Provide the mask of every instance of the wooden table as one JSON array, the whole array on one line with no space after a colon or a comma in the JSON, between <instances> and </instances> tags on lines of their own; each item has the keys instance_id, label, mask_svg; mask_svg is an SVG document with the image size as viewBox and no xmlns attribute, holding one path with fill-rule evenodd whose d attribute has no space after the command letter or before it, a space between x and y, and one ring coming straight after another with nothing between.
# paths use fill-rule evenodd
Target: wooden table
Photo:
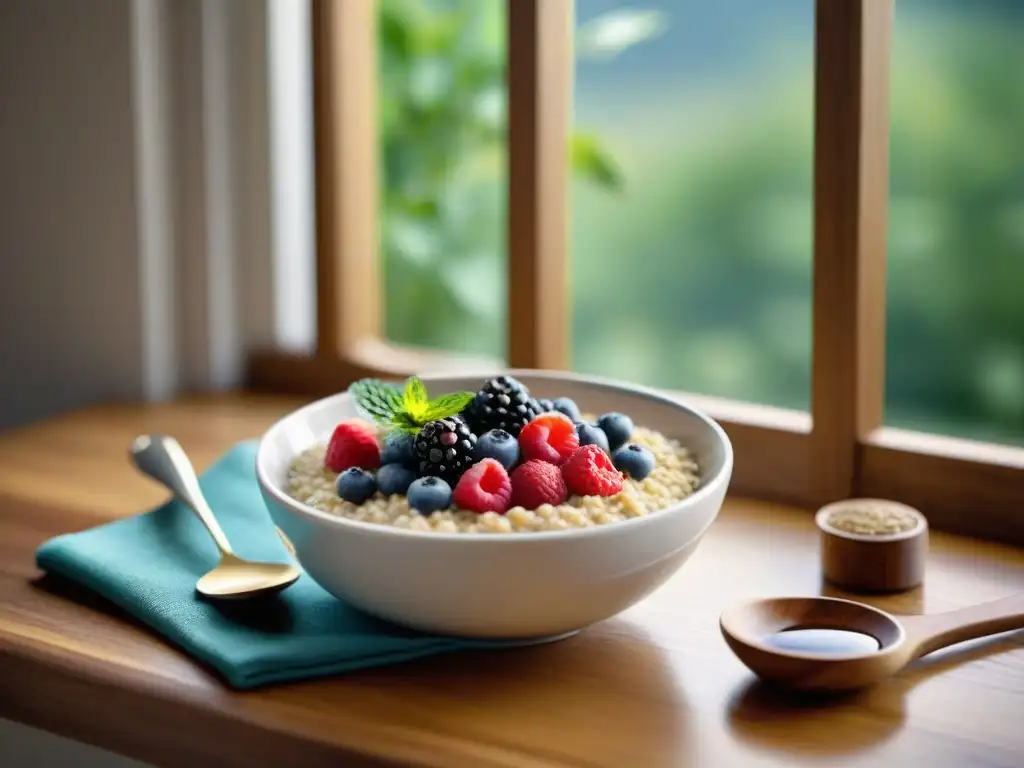
<instances>
[{"instance_id":1,"label":"wooden table","mask_svg":"<svg viewBox=\"0 0 1024 768\"><path fill-rule=\"evenodd\" d=\"M230 692L215 676L115 610L38 574L32 550L50 535L87 527L161 501L160 489L134 473L124 457L127 444L140 431L175 433L202 467L236 439L254 436L294 403L286 400L235 396L152 407L102 406L0 437L0 715L160 765L203 766L410 764L421 766L737 766L855 764L906 766L1024 766L1024 633L1008 634L938 653L870 691L831 703L782 698L755 683L718 636L717 616L728 602L755 595L820 593L815 537L808 512L731 498L697 553L668 585L628 612L558 644L510 651L460 653L337 678L243 693ZM935 534L925 589L871 603L905 612L939 611L1024 590L1024 551Z\"/></svg>"}]
</instances>

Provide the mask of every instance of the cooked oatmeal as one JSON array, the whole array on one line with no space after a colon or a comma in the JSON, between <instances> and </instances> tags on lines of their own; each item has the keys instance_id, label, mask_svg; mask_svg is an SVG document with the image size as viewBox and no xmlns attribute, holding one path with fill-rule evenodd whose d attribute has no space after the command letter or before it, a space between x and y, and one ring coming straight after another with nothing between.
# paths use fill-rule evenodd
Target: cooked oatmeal
<instances>
[{"instance_id":1,"label":"cooked oatmeal","mask_svg":"<svg viewBox=\"0 0 1024 768\"><path fill-rule=\"evenodd\" d=\"M298 455L291 465L288 480L288 493L297 500L322 511L355 520L430 532L463 533L507 533L560 530L609 524L647 515L662 509L691 494L699 485L699 470L689 451L678 443L653 430L637 427L630 440L650 449L655 458L655 468L640 482L626 476L621 492L613 496L570 496L565 503L556 506L545 504L532 511L516 505L503 514L492 512L478 513L451 508L425 516L411 509L404 495L385 496L379 493L360 505L338 498L335 487L337 474L324 466L325 445L315 446Z\"/></svg>"}]
</instances>

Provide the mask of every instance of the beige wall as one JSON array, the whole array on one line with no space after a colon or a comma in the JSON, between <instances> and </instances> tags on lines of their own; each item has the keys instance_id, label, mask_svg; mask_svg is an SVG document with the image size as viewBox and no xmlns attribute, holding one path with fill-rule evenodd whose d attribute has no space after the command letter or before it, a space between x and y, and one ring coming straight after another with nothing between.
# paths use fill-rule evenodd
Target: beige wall
<instances>
[{"instance_id":1,"label":"beige wall","mask_svg":"<svg viewBox=\"0 0 1024 768\"><path fill-rule=\"evenodd\" d=\"M130 0L4 0L0 21L0 429L98 399L138 397L142 386L136 214L131 49L132 22Z\"/></svg>"},{"instance_id":2,"label":"beige wall","mask_svg":"<svg viewBox=\"0 0 1024 768\"><path fill-rule=\"evenodd\" d=\"M198 389L233 386L244 348L276 342L282 326L300 331L284 334L286 342L313 325L306 316L288 325L286 315L308 309L312 301L311 204L309 191L287 192L311 179L307 145L312 134L297 89L309 86L302 44L307 29L305 0L271 0L277 23L272 47L285 48L293 67L273 75L277 101L287 94L286 109L277 108L273 131L268 124L266 5L256 0L0 0L0 430L98 400L170 397L180 385ZM0 719L0 765L126 768L140 764ZM275 199L270 197L270 145L274 146ZM279 230L280 256L270 249L272 221ZM277 279L292 278L301 266L308 278L303 281Z\"/></svg>"},{"instance_id":3,"label":"beige wall","mask_svg":"<svg viewBox=\"0 0 1024 768\"><path fill-rule=\"evenodd\" d=\"M139 396L141 389L141 336L139 318L131 66L131 0L3 0L0 16L0 429L98 399ZM83 768L131 768L142 764L0 719L0 765L10 768L47 765Z\"/></svg>"}]
</instances>

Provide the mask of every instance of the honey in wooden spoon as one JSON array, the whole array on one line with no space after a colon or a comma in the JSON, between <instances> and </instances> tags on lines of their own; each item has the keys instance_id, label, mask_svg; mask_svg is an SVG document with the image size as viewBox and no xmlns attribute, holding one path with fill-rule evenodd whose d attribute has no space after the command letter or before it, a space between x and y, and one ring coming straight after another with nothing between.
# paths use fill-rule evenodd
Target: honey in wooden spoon
<instances>
[{"instance_id":1,"label":"honey in wooden spoon","mask_svg":"<svg viewBox=\"0 0 1024 768\"><path fill-rule=\"evenodd\" d=\"M796 628L787 629L765 638L764 642L774 648L784 651L791 651L821 655L833 655L846 656L878 651L880 647L878 640L871 635L856 631L832 629L807 629Z\"/></svg>"},{"instance_id":2,"label":"honey in wooden spoon","mask_svg":"<svg viewBox=\"0 0 1024 768\"><path fill-rule=\"evenodd\" d=\"M897 617L867 605L837 598L805 597L761 599L734 606L721 615L720 627L727 644L744 664L763 679L791 688L807 690L847 690L867 686L897 672L914 659L955 643L1024 627L1024 593L990 603L934 615Z\"/></svg>"}]
</instances>

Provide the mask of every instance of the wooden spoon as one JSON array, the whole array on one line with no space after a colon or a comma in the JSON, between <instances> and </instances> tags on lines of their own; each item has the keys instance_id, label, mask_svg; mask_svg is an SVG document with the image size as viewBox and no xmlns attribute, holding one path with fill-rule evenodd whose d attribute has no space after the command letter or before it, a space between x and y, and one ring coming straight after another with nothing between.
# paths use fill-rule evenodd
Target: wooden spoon
<instances>
[{"instance_id":1,"label":"wooden spoon","mask_svg":"<svg viewBox=\"0 0 1024 768\"><path fill-rule=\"evenodd\" d=\"M180 445L174 438L160 435L142 435L134 441L130 450L131 459L141 471L169 488L178 498L192 509L210 533L221 555L221 560L215 568L199 579L196 586L197 591L211 598L234 599L263 595L283 589L299 579L300 571L291 565L248 561L235 555L223 531L217 522L201 491L193 467Z\"/></svg>"},{"instance_id":2,"label":"wooden spoon","mask_svg":"<svg viewBox=\"0 0 1024 768\"><path fill-rule=\"evenodd\" d=\"M835 691L865 687L897 672L914 659L955 643L1024 627L1024 594L1018 594L997 601L940 614L896 617L878 609L852 601L823 597L794 597L756 600L732 607L721 615L720 628L728 645L742 662L761 678L793 689Z\"/></svg>"}]
</instances>

